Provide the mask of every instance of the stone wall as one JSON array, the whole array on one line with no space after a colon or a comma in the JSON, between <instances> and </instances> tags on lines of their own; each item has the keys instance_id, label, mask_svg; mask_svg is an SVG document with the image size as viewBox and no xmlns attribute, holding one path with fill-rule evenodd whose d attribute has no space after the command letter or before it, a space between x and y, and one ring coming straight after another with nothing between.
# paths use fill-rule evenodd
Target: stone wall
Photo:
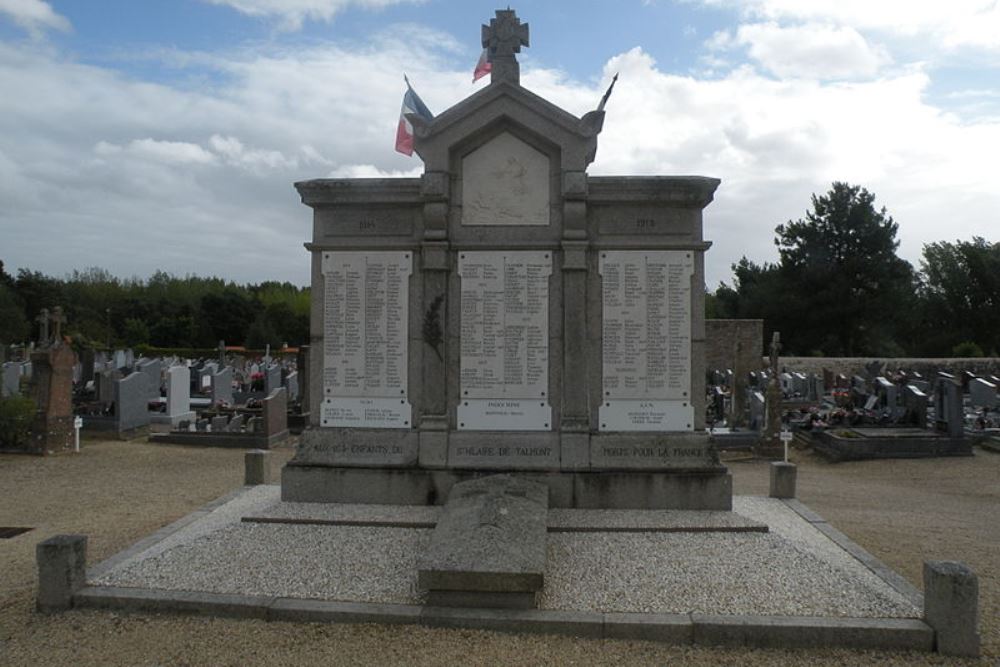
<instances>
[{"instance_id":1,"label":"stone wall","mask_svg":"<svg viewBox=\"0 0 1000 667\"><path fill-rule=\"evenodd\" d=\"M849 377L856 374L863 376L866 364L876 361L883 363L882 373L897 370L916 371L927 377L933 377L939 370L957 374L967 370L978 376L989 375L1000 375L1000 358L995 357L977 358L895 358L873 357L839 358L831 357L780 357L780 366L790 371L821 374L825 367L836 374L843 374ZM767 357L762 357L760 364L767 365Z\"/></svg>"},{"instance_id":2,"label":"stone wall","mask_svg":"<svg viewBox=\"0 0 1000 667\"><path fill-rule=\"evenodd\" d=\"M710 371L740 368L745 374L767 366L767 360L761 361L761 355L764 354L763 319L705 319L706 345L705 370ZM740 363L737 365L737 342L739 342Z\"/></svg>"}]
</instances>

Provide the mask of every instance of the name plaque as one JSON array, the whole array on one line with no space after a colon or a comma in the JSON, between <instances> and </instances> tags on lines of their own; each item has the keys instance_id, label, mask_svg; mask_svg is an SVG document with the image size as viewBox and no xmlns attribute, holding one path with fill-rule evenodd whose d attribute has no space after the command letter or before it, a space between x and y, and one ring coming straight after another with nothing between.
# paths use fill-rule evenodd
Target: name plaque
<instances>
[{"instance_id":1,"label":"name plaque","mask_svg":"<svg viewBox=\"0 0 1000 667\"><path fill-rule=\"evenodd\" d=\"M461 279L461 321L459 430L549 430L551 426L551 409L548 403L548 286L552 268L551 251L470 251L459 253L458 272Z\"/></svg>"},{"instance_id":2,"label":"name plaque","mask_svg":"<svg viewBox=\"0 0 1000 667\"><path fill-rule=\"evenodd\" d=\"M655 251L601 251L599 269L602 280L602 402L599 412L600 431L676 431L693 430L693 407L690 402L691 380L691 281L694 266L692 252L659 250Z\"/></svg>"},{"instance_id":3,"label":"name plaque","mask_svg":"<svg viewBox=\"0 0 1000 667\"><path fill-rule=\"evenodd\" d=\"M324 359L321 425L327 427L380 428L410 428L411 410L407 397L408 342L407 337L409 277L412 272L412 256L410 252L323 252L322 262L325 290L324 313Z\"/></svg>"}]
</instances>

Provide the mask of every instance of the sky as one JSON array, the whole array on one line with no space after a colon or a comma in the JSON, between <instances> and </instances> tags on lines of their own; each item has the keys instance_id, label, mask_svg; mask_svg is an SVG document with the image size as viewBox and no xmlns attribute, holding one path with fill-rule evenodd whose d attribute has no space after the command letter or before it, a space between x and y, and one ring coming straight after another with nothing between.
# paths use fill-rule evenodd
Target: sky
<instances>
[{"instance_id":1,"label":"sky","mask_svg":"<svg viewBox=\"0 0 1000 667\"><path fill-rule=\"evenodd\" d=\"M295 181L329 177L418 176L423 164L392 149L406 74L431 111L439 114L487 84L470 76L481 51L480 28L501 5L474 0L0 0L0 258L9 274L23 268L58 277L96 266L122 277L148 277L156 270L250 282L277 280L307 285L311 215L292 186ZM777 261L774 227L805 216L812 195L825 193L836 180L866 187L899 225L900 256L918 266L925 243L1000 238L1000 2L996 0L673 0L525 0L512 6L530 27L530 46L520 53L522 85L579 117L595 107L614 73L618 74L591 175L704 175L723 180L704 216L707 288L732 280L731 265L744 256L758 263Z\"/></svg>"}]
</instances>

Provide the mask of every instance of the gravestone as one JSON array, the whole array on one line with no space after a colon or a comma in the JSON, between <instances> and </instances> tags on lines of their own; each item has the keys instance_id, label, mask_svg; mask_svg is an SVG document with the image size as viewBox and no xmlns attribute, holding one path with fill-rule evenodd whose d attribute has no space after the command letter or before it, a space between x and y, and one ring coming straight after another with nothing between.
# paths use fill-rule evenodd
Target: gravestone
<instances>
[{"instance_id":1,"label":"gravestone","mask_svg":"<svg viewBox=\"0 0 1000 667\"><path fill-rule=\"evenodd\" d=\"M114 402L116 429L119 434L128 434L148 426L151 422L151 415L148 410L148 377L140 372L133 372L127 376L114 382Z\"/></svg>"},{"instance_id":2,"label":"gravestone","mask_svg":"<svg viewBox=\"0 0 1000 667\"><path fill-rule=\"evenodd\" d=\"M141 358L136 363L134 367L137 373L141 373L146 385L145 393L147 401L154 401L161 397L160 385L161 387L162 364L159 359L151 359Z\"/></svg>"},{"instance_id":3,"label":"gravestone","mask_svg":"<svg viewBox=\"0 0 1000 667\"><path fill-rule=\"evenodd\" d=\"M443 503L452 484L489 472L514 472L548 482L555 506L731 508L731 480L705 430L704 242L702 211L711 202L719 180L694 176L589 176L586 168L594 160L605 114L602 108L577 117L521 87L514 48L490 31L488 42L498 40L490 85L430 120L413 116L414 148L425 164L420 178L310 180L295 185L313 215L311 337L309 423L295 457L283 470L282 494L286 500L354 502L362 497L378 502ZM498 13L497 29L516 19L512 11Z\"/></svg>"},{"instance_id":4,"label":"gravestone","mask_svg":"<svg viewBox=\"0 0 1000 667\"><path fill-rule=\"evenodd\" d=\"M221 415L210 418L210 431L214 433L224 432L228 430L229 418L225 415Z\"/></svg>"},{"instance_id":5,"label":"gravestone","mask_svg":"<svg viewBox=\"0 0 1000 667\"><path fill-rule=\"evenodd\" d=\"M195 420L196 416L190 408L190 370L184 365L175 365L167 369L167 407L166 416L172 425L178 426L181 420L190 421Z\"/></svg>"},{"instance_id":6,"label":"gravestone","mask_svg":"<svg viewBox=\"0 0 1000 667\"><path fill-rule=\"evenodd\" d=\"M997 385L981 378L975 378L969 381L969 401L972 406L993 409L997 407Z\"/></svg>"},{"instance_id":7,"label":"gravestone","mask_svg":"<svg viewBox=\"0 0 1000 667\"><path fill-rule=\"evenodd\" d=\"M268 446L284 440L288 436L287 413L287 392L285 388L276 388L263 400L262 420L263 430Z\"/></svg>"},{"instance_id":8,"label":"gravestone","mask_svg":"<svg viewBox=\"0 0 1000 667\"><path fill-rule=\"evenodd\" d=\"M94 379L96 360L96 354L94 348L85 348L80 354L81 373L80 382L85 385Z\"/></svg>"},{"instance_id":9,"label":"gravestone","mask_svg":"<svg viewBox=\"0 0 1000 667\"><path fill-rule=\"evenodd\" d=\"M757 390L750 392L750 404L749 408L750 414L750 418L749 429L759 431L764 427L766 411L766 403L764 394Z\"/></svg>"},{"instance_id":10,"label":"gravestone","mask_svg":"<svg viewBox=\"0 0 1000 667\"><path fill-rule=\"evenodd\" d=\"M297 371L292 371L287 376L285 380L286 387L288 391L288 397L290 402L296 401L299 397L299 377Z\"/></svg>"},{"instance_id":11,"label":"gravestone","mask_svg":"<svg viewBox=\"0 0 1000 667\"><path fill-rule=\"evenodd\" d=\"M114 368L120 370L126 367L126 355L124 350L115 350L113 357Z\"/></svg>"},{"instance_id":12,"label":"gravestone","mask_svg":"<svg viewBox=\"0 0 1000 667\"><path fill-rule=\"evenodd\" d=\"M5 362L2 367L2 384L0 384L0 397L6 398L7 397L20 394L20 388L21 366L20 362Z\"/></svg>"},{"instance_id":13,"label":"gravestone","mask_svg":"<svg viewBox=\"0 0 1000 667\"><path fill-rule=\"evenodd\" d=\"M265 370L265 378L264 389L265 395L270 395L270 393L282 386L281 379L281 367L277 364L269 364Z\"/></svg>"},{"instance_id":14,"label":"gravestone","mask_svg":"<svg viewBox=\"0 0 1000 667\"><path fill-rule=\"evenodd\" d=\"M929 402L928 396L917 387L912 384L908 384L903 389L903 406L904 410L903 423L923 428L927 428L927 410Z\"/></svg>"},{"instance_id":15,"label":"gravestone","mask_svg":"<svg viewBox=\"0 0 1000 667\"><path fill-rule=\"evenodd\" d=\"M218 372L211 375L211 382L210 386L211 394L211 401L212 405L226 404L230 406L233 402L232 373L232 369L227 367Z\"/></svg>"},{"instance_id":16,"label":"gravestone","mask_svg":"<svg viewBox=\"0 0 1000 667\"><path fill-rule=\"evenodd\" d=\"M960 438L964 436L964 422L963 403L961 385L951 374L940 372L935 382L934 400L935 418L935 426L937 430L946 433L949 437Z\"/></svg>"},{"instance_id":17,"label":"gravestone","mask_svg":"<svg viewBox=\"0 0 1000 667\"><path fill-rule=\"evenodd\" d=\"M76 356L72 349L62 343L60 338L51 347L43 348L32 353L32 373L29 392L37 407L31 430L31 452L42 454L73 450L75 441L73 423L74 419L72 407L72 374Z\"/></svg>"},{"instance_id":18,"label":"gravestone","mask_svg":"<svg viewBox=\"0 0 1000 667\"><path fill-rule=\"evenodd\" d=\"M780 332L774 331L770 348L770 366L771 372L766 389L765 398L765 412L763 430L753 451L756 455L763 458L782 458L784 453L784 446L780 438L782 422L782 381L779 377L778 371L781 346L780 341ZM789 375L785 373L780 376Z\"/></svg>"}]
</instances>

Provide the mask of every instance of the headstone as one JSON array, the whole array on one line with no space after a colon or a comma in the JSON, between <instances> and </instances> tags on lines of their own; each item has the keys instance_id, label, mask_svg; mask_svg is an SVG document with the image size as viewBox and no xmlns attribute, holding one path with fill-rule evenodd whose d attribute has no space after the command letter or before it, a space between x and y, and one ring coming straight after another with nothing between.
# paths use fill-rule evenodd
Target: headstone
<instances>
[{"instance_id":1,"label":"headstone","mask_svg":"<svg viewBox=\"0 0 1000 667\"><path fill-rule=\"evenodd\" d=\"M997 385L980 378L975 378L969 382L969 398L971 406L993 409L997 408Z\"/></svg>"},{"instance_id":2,"label":"headstone","mask_svg":"<svg viewBox=\"0 0 1000 667\"><path fill-rule=\"evenodd\" d=\"M192 421L196 415L190 410L190 372L187 366L177 365L167 369L167 416L173 425L179 424L180 420Z\"/></svg>"},{"instance_id":3,"label":"headstone","mask_svg":"<svg viewBox=\"0 0 1000 667\"><path fill-rule=\"evenodd\" d=\"M285 380L286 387L288 390L289 401L293 402L299 399L299 375L297 371L292 371L287 376Z\"/></svg>"},{"instance_id":4,"label":"headstone","mask_svg":"<svg viewBox=\"0 0 1000 667\"><path fill-rule=\"evenodd\" d=\"M136 362L134 368L137 373L141 373L146 385L145 393L147 401L153 401L161 398L162 362L158 359L150 359L142 358Z\"/></svg>"},{"instance_id":5,"label":"headstone","mask_svg":"<svg viewBox=\"0 0 1000 667\"><path fill-rule=\"evenodd\" d=\"M759 457L774 458L783 457L784 447L780 439L780 435L782 420L782 388L778 373L781 346L780 341L780 332L774 331L770 351L770 368L772 373L767 386L765 396L766 409L763 430L755 448L755 452ZM781 376L788 376L787 372Z\"/></svg>"},{"instance_id":6,"label":"headstone","mask_svg":"<svg viewBox=\"0 0 1000 667\"><path fill-rule=\"evenodd\" d=\"M232 405L233 401L232 376L232 370L228 367L211 376L211 399L212 405L220 405L218 404Z\"/></svg>"},{"instance_id":7,"label":"headstone","mask_svg":"<svg viewBox=\"0 0 1000 667\"><path fill-rule=\"evenodd\" d=\"M912 384L908 384L903 389L903 405L904 413L903 422L907 424L923 428L927 428L927 411L929 399L925 393Z\"/></svg>"},{"instance_id":8,"label":"headstone","mask_svg":"<svg viewBox=\"0 0 1000 667\"><path fill-rule=\"evenodd\" d=\"M269 395L273 391L281 386L281 367L277 364L271 364L266 367L265 374L265 383L264 388L265 394Z\"/></svg>"},{"instance_id":9,"label":"headstone","mask_svg":"<svg viewBox=\"0 0 1000 667\"><path fill-rule=\"evenodd\" d=\"M805 397L808 393L808 380L806 375L800 372L794 372L792 375L792 383L793 393L800 397Z\"/></svg>"},{"instance_id":10,"label":"headstone","mask_svg":"<svg viewBox=\"0 0 1000 667\"><path fill-rule=\"evenodd\" d=\"M287 416L287 391L283 388L279 388L272 391L263 402L262 420L264 434L270 444L282 440L288 435Z\"/></svg>"},{"instance_id":11,"label":"headstone","mask_svg":"<svg viewBox=\"0 0 1000 667\"><path fill-rule=\"evenodd\" d=\"M559 501L593 506L660 506L683 502L706 510L715 503L732 506L727 474L706 431L703 211L720 182L704 177L588 177L587 168L596 155L603 109L578 118L525 89L504 69L517 63L507 35L494 45L493 85L432 120L417 120L414 149L425 161L420 179L320 179L295 185L314 217L311 339L309 424L300 447L282 475L285 499L334 498L351 503L350 494L370 490L410 502L441 502L443 489L427 488L435 479L497 471L544 471L551 486L576 490ZM367 475L379 484L339 483L334 478L360 480ZM305 483L305 475L331 483Z\"/></svg>"},{"instance_id":12,"label":"headstone","mask_svg":"<svg viewBox=\"0 0 1000 667\"><path fill-rule=\"evenodd\" d=\"M214 433L224 432L228 430L229 418L225 415L221 415L210 418L210 430Z\"/></svg>"},{"instance_id":13,"label":"headstone","mask_svg":"<svg viewBox=\"0 0 1000 667\"><path fill-rule=\"evenodd\" d=\"M792 373L782 372L778 376L781 391L786 396L790 396L794 394L794 386Z\"/></svg>"},{"instance_id":14,"label":"headstone","mask_svg":"<svg viewBox=\"0 0 1000 667\"><path fill-rule=\"evenodd\" d=\"M232 432L241 432L243 428L244 422L244 414L236 414L230 419L227 427L227 431Z\"/></svg>"},{"instance_id":15,"label":"headstone","mask_svg":"<svg viewBox=\"0 0 1000 667\"><path fill-rule=\"evenodd\" d=\"M21 364L18 362L5 362L2 367L2 384L0 384L0 397L6 398L20 393Z\"/></svg>"},{"instance_id":16,"label":"headstone","mask_svg":"<svg viewBox=\"0 0 1000 667\"><path fill-rule=\"evenodd\" d=\"M759 391L752 391L750 395L750 420L749 429L759 431L764 427L766 411L765 410L766 403L764 394Z\"/></svg>"},{"instance_id":17,"label":"headstone","mask_svg":"<svg viewBox=\"0 0 1000 667\"><path fill-rule=\"evenodd\" d=\"M935 416L935 425L938 430L944 432L951 437L959 438L964 436L964 419L962 393L960 383L956 381L952 375L940 372L935 384L934 400Z\"/></svg>"},{"instance_id":18,"label":"headstone","mask_svg":"<svg viewBox=\"0 0 1000 667\"><path fill-rule=\"evenodd\" d=\"M198 419L195 424L195 428L197 432L207 432L209 427L209 419Z\"/></svg>"},{"instance_id":19,"label":"headstone","mask_svg":"<svg viewBox=\"0 0 1000 667\"><path fill-rule=\"evenodd\" d=\"M131 432L140 428L147 427L151 422L151 416L148 410L148 379L146 375L140 372L134 372L114 383L114 399L117 428L119 433Z\"/></svg>"},{"instance_id":20,"label":"headstone","mask_svg":"<svg viewBox=\"0 0 1000 667\"><path fill-rule=\"evenodd\" d=\"M115 350L113 358L115 369L120 370L126 368L126 354L124 350Z\"/></svg>"}]
</instances>

